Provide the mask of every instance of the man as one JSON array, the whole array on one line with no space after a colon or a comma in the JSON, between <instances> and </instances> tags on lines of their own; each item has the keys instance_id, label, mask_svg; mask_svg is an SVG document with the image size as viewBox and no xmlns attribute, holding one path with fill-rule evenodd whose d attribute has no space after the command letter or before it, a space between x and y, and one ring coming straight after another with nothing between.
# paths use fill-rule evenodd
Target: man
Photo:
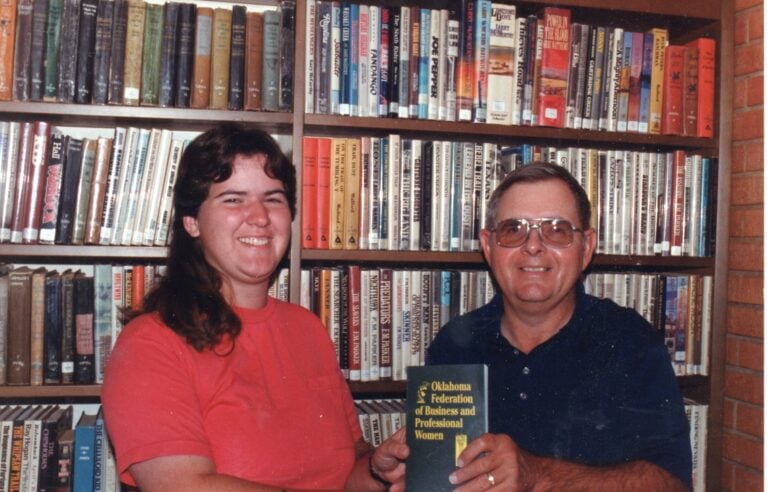
<instances>
[{"instance_id":1,"label":"man","mask_svg":"<svg viewBox=\"0 0 768 492\"><path fill-rule=\"evenodd\" d=\"M582 187L562 166L537 162L510 173L492 195L480 241L485 257L501 292L489 304L446 324L428 349L428 364L486 363L489 367L489 432L472 442L459 457L461 467L450 476L450 482L461 486L456 490L685 490L691 487L691 454L687 420L667 350L651 325L635 312L585 294L580 278L592 259L596 243L595 231L589 226L590 203Z\"/></svg>"}]
</instances>

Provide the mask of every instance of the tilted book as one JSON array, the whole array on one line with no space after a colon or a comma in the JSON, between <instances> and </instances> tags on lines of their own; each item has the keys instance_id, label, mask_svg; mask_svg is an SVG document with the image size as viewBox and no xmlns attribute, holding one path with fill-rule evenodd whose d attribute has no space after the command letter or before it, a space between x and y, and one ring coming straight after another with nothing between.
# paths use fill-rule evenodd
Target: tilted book
<instances>
[{"instance_id":1,"label":"tilted book","mask_svg":"<svg viewBox=\"0 0 768 492\"><path fill-rule=\"evenodd\" d=\"M410 448L410 454L407 460L406 490L452 491L455 487L447 478L457 468L455 460L470 442L488 431L487 401L488 367L483 364L414 366L407 368L407 441Z\"/></svg>"}]
</instances>

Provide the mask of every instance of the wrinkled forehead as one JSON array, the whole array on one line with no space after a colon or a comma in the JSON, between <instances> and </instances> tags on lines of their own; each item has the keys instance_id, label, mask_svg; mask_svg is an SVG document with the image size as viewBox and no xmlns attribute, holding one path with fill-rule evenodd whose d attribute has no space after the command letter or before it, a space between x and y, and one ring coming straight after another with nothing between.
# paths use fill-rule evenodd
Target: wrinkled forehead
<instances>
[{"instance_id":1,"label":"wrinkled forehead","mask_svg":"<svg viewBox=\"0 0 768 492\"><path fill-rule=\"evenodd\" d=\"M578 206L575 198L566 184L558 180L553 179L544 181L515 183L508 189L504 193L500 198L497 209L497 221L513 218L535 219L542 218L559 218L568 220L574 223L578 223Z\"/></svg>"}]
</instances>

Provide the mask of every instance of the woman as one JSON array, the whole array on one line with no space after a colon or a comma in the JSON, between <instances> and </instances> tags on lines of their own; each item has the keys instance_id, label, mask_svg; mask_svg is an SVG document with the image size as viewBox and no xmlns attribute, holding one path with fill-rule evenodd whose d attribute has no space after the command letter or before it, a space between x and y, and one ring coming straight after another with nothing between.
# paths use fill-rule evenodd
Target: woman
<instances>
[{"instance_id":1,"label":"woman","mask_svg":"<svg viewBox=\"0 0 768 492\"><path fill-rule=\"evenodd\" d=\"M268 283L288 248L295 209L295 169L269 134L234 124L224 124L197 137L183 153L174 194L174 221L165 277L145 299L142 308L124 329L109 359L102 395L107 429L114 446L121 480L145 490L384 490L390 481L396 484L390 490L402 490L406 449L402 431L372 453L362 439L350 393L338 367L331 343L318 318L303 308L268 297Z\"/></svg>"}]
</instances>

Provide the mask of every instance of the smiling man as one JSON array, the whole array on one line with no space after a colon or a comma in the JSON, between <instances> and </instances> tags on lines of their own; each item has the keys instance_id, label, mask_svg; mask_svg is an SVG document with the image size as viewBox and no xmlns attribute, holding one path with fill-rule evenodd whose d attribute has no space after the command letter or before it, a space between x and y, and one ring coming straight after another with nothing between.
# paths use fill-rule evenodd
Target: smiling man
<instances>
[{"instance_id":1,"label":"smiling man","mask_svg":"<svg viewBox=\"0 0 768 492\"><path fill-rule=\"evenodd\" d=\"M509 173L491 196L480 244L500 292L488 305L451 321L442 329L428 350L427 364L486 363L489 367L489 432L471 443L459 458L462 466L447 478L461 491L500 490L686 490L691 486L691 452L686 417L671 363L662 340L650 324L636 312L585 294L580 279L595 252L595 231L589 226L590 204L587 195L576 180L562 166L538 162Z\"/></svg>"}]
</instances>

